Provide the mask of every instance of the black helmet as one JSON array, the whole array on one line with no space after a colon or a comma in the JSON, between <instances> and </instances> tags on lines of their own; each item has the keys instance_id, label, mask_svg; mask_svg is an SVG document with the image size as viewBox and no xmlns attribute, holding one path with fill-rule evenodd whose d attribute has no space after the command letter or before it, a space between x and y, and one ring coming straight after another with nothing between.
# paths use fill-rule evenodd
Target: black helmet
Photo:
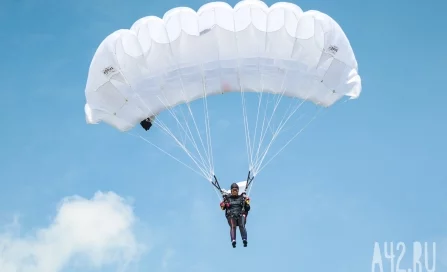
<instances>
[{"instance_id":1,"label":"black helmet","mask_svg":"<svg viewBox=\"0 0 447 272\"><path fill-rule=\"evenodd\" d=\"M231 185L231 189L238 189L239 191L239 187L236 183L232 183Z\"/></svg>"}]
</instances>

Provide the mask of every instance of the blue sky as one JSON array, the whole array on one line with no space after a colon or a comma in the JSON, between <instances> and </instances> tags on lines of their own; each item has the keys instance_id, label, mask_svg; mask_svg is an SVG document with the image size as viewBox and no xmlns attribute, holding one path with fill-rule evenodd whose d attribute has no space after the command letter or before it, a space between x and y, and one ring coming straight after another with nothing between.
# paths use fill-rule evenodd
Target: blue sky
<instances>
[{"instance_id":1,"label":"blue sky","mask_svg":"<svg viewBox=\"0 0 447 272\"><path fill-rule=\"evenodd\" d=\"M210 185L202 178L145 143L105 125L88 126L84 117L84 90L89 64L97 46L110 33L117 29L128 28L138 19L147 15L162 15L171 8L184 5L197 9L206 1L93 1L19 1L5 0L0 11L1 26L2 76L0 178L0 249L0 264L24 264L18 255L33 251L37 244L46 252L57 252L66 245L77 248L63 256L36 254L49 262L59 261L62 271L75 271L77 266L86 264L82 271L115 271L118 264L99 258L110 247L133 256L127 249L144 249L138 259L129 266L130 271L226 271L232 265L244 271L269 271L273 269L291 271L370 271L374 242L403 241L407 247L400 267L408 269L411 259L411 241L437 242L436 272L447 269L446 186L447 116L444 71L447 55L442 48L445 2L432 0L430 6L419 2L398 1L306 0L294 2L304 10L315 9L327 13L341 25L353 46L363 83L363 91L359 99L338 105L321 116L256 178L251 194L252 206L248 224L249 247L233 249L230 244L228 224L218 206L218 198ZM244 179L247 171L241 113L225 113L233 98L240 102L240 97L227 97L220 106L212 109L216 173L224 186ZM84 243L63 234L71 229L65 222L76 224L89 213L91 233L93 238L96 224L106 224L117 233L116 242L98 242L98 251L87 251ZM97 266L75 254L77 249L98 261ZM384 271L394 272L385 260ZM239 142L228 146L228 136ZM65 199L75 195L83 199ZM98 191L105 193L94 198Z\"/></svg>"}]
</instances>

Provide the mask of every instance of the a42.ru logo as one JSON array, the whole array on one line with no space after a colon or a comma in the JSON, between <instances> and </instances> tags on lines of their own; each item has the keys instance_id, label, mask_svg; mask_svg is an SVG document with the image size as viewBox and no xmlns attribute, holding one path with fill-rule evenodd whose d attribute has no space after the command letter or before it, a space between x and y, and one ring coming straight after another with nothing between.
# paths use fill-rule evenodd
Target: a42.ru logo
<instances>
[{"instance_id":1,"label":"a42.ru logo","mask_svg":"<svg viewBox=\"0 0 447 272\"><path fill-rule=\"evenodd\" d=\"M371 272L436 272L436 243L418 242L412 242L412 248L407 249L406 244L402 242L395 243L393 242L385 242L381 244L375 241L372 261ZM409 264L407 265L403 265L404 262ZM404 255L410 255L407 257Z\"/></svg>"}]
</instances>

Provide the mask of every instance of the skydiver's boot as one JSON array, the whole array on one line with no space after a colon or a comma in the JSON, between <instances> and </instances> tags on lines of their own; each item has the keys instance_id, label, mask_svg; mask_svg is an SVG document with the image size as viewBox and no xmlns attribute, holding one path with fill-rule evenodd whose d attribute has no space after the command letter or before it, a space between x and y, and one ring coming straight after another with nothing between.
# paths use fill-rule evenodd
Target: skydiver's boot
<instances>
[{"instance_id":1,"label":"skydiver's boot","mask_svg":"<svg viewBox=\"0 0 447 272\"><path fill-rule=\"evenodd\" d=\"M247 247L247 243L248 243L246 239L244 239L243 242L243 246L246 247Z\"/></svg>"},{"instance_id":2,"label":"skydiver's boot","mask_svg":"<svg viewBox=\"0 0 447 272\"><path fill-rule=\"evenodd\" d=\"M237 247L236 246L236 241L234 240L233 239L232 244L233 248Z\"/></svg>"}]
</instances>

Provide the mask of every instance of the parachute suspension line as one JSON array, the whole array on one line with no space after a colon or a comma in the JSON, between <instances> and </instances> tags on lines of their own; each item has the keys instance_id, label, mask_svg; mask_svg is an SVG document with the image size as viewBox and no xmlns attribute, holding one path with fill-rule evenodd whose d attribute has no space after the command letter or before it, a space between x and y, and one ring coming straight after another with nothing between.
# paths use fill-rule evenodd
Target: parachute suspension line
<instances>
[{"instance_id":1,"label":"parachute suspension line","mask_svg":"<svg viewBox=\"0 0 447 272\"><path fill-rule=\"evenodd\" d=\"M311 92L308 92L308 95L303 99L287 117L284 115L281 121L273 135L270 141L265 149L261 154L257 154L255 169L255 174L259 174L263 162L268 153L268 152L275 141L284 127L288 121L301 107L307 100L308 98L311 94ZM310 122L307 124L292 137L292 139L287 142L280 150L281 151L307 127L314 119L313 117ZM280 153L278 153L274 156L276 157L276 155ZM270 158L269 162L272 160Z\"/></svg>"},{"instance_id":2,"label":"parachute suspension line","mask_svg":"<svg viewBox=\"0 0 447 272\"><path fill-rule=\"evenodd\" d=\"M211 136L210 120L209 116L207 96L206 85L206 81L205 79L203 65L201 65L202 77L204 96L203 101L204 105L205 119L205 124L207 140L208 154L208 158L210 167L210 171L214 176L214 165L213 152Z\"/></svg>"},{"instance_id":3,"label":"parachute suspension line","mask_svg":"<svg viewBox=\"0 0 447 272\"><path fill-rule=\"evenodd\" d=\"M255 167L253 155L256 143L257 131L259 119L259 115L263 97L265 85L264 84L264 78L263 73L262 73L260 68L259 61L258 62L258 71L261 76L260 75L261 87L261 91L259 95L258 96L258 104L256 118L254 133L253 139L253 143L251 147L252 152L251 155L251 162L252 160L251 166L249 170L247 181L247 186L249 186L248 182L252 174L256 175L256 173L253 173ZM267 113L268 97L267 100L266 107L265 107L263 120L261 129L260 136L258 143L258 147L256 153L259 153L259 149L262 142L263 134ZM267 46L268 41L267 36L267 31L265 34L265 37L264 50ZM268 18L266 21L266 29L268 26ZM282 84L281 89L283 89L284 82L284 78ZM251 8L249 12L252 12ZM280 95L282 96L284 92ZM254 177L253 175L252 179L252 181Z\"/></svg>"},{"instance_id":4,"label":"parachute suspension line","mask_svg":"<svg viewBox=\"0 0 447 272\"><path fill-rule=\"evenodd\" d=\"M209 175L204 174L207 172L204 168L205 164L204 166L203 158L201 157L203 165L201 167L197 161L198 159L194 156L191 153L185 145L185 144L180 142L179 140L174 134L168 127L168 126L158 119L154 119L154 124L160 127L163 131L174 139L174 140L179 146L191 159L206 177L206 179L210 179ZM197 146L195 143L194 139L190 137L175 114L172 109L168 108L166 104L158 97L158 98L162 104L163 103L167 110L173 117L177 122L178 126L180 126L183 130L188 138L192 141L197 151ZM199 156L201 155L199 151L198 150ZM188 131L192 134L190 130ZM164 93L163 94L165 97Z\"/></svg>"},{"instance_id":5,"label":"parachute suspension line","mask_svg":"<svg viewBox=\"0 0 447 272\"><path fill-rule=\"evenodd\" d=\"M250 140L249 126L248 121L248 117L246 111L246 106L244 92L245 92L242 84L240 84L241 96L243 111L244 124L246 140L247 153L249 162L249 170L246 182L246 186L244 191L248 196L251 189L251 185L255 177L252 172L254 167L253 160L253 152L256 140L257 129L259 117L260 107L262 101L262 97L264 89L264 85L261 77L262 85L262 90L258 96L258 106L256 119L254 137L252 143Z\"/></svg>"},{"instance_id":6,"label":"parachute suspension line","mask_svg":"<svg viewBox=\"0 0 447 272\"><path fill-rule=\"evenodd\" d=\"M186 104L187 106L195 127L201 143L202 147L207 158L207 160L208 166L205 162L198 148L191 131L189 128L188 122L185 117L184 117L187 128L188 126L188 131L189 131L194 145L201 158L204 165L207 165L210 173L211 175L213 171L213 166L212 166L210 157L213 156L209 153L210 151L208 136L208 132L207 135L207 148L205 148L202 137L201 136L193 113L190 105L188 101ZM203 99L206 100L206 97ZM206 121L205 124L207 125Z\"/></svg>"},{"instance_id":7,"label":"parachute suspension line","mask_svg":"<svg viewBox=\"0 0 447 272\"><path fill-rule=\"evenodd\" d=\"M245 191L249 188L250 185L254 178L254 176L251 176L253 172L252 172L254 167L253 156L256 143L257 131L258 126L260 109L264 92L265 85L264 84L264 77L260 67L260 59L258 58L257 66L258 74L260 75L261 91L258 95L258 104L256 116L255 126L254 130L253 141L250 141L250 135L248 121L248 117L246 113L245 100L244 92L243 88L241 91L243 110L244 117L246 128L246 138L248 139L246 142L247 146L247 150L249 150L249 169ZM264 45L264 51L267 47L268 41L267 37L267 33L266 31L264 36L265 40ZM250 17L253 17L253 11L250 7ZM267 30L269 23L267 18L265 26ZM266 112L265 110L264 114L263 127L264 125ZM261 132L262 134L262 129Z\"/></svg>"},{"instance_id":8,"label":"parachute suspension line","mask_svg":"<svg viewBox=\"0 0 447 272\"><path fill-rule=\"evenodd\" d=\"M186 167L190 169L194 172L203 177L206 179L210 179L207 177L206 172L198 166L194 158L190 158L194 161L201 171L201 173L185 163L180 160L168 152L157 145L151 142L142 136L138 134L136 135L132 133L128 132L126 133L130 135L139 138L147 143L151 144L153 146L173 159L182 164ZM170 132L168 128L162 122L158 122L158 126L161 128ZM141 97L140 98L138 94L137 95L141 101L145 104ZM152 113L153 115L153 112L145 105ZM178 145L182 146L181 144ZM189 156L188 152L187 153Z\"/></svg>"},{"instance_id":9,"label":"parachute suspension line","mask_svg":"<svg viewBox=\"0 0 447 272\"><path fill-rule=\"evenodd\" d=\"M282 152L282 150L286 147L298 136L317 118L319 114L324 108L321 107L320 106L314 115L286 144L284 144L280 150L268 160L266 164L261 167L262 163L265 158L267 152L271 145L271 142L270 144L262 158L259 162L256 168L256 175L271 162L278 154ZM281 121L281 123L277 131L280 131L284 127L287 122L302 105L306 102L308 98L311 94L309 91L308 94L306 98L302 100L302 101L297 107L287 118L287 119ZM328 96L332 94L330 94L325 95ZM277 134L276 131L275 134Z\"/></svg>"},{"instance_id":10,"label":"parachute suspension line","mask_svg":"<svg viewBox=\"0 0 447 272\"><path fill-rule=\"evenodd\" d=\"M284 75L284 78L281 87L281 95L275 99L277 100L276 101L274 106L270 117L264 131L265 117L264 120L263 129L262 129L261 133L260 142L259 140L256 156L257 158L263 143L268 130L270 127L272 120L279 105L282 99L285 92L284 83L286 75ZM267 108L266 106L265 115L266 117L267 113Z\"/></svg>"},{"instance_id":11,"label":"parachute suspension line","mask_svg":"<svg viewBox=\"0 0 447 272\"><path fill-rule=\"evenodd\" d=\"M258 122L259 120L260 106L262 102L262 100L263 92L261 91L259 95L258 96L258 105L256 119L255 127L254 131L253 142L251 147L252 153L255 148L256 139L257 133ZM261 80L262 90L264 89L264 85L263 78L261 78ZM251 162L250 168L250 172L252 170L253 166L253 162ZM266 113L264 111L264 116L263 127L264 125L265 117ZM253 156L253 152L252 155L250 156ZM253 160L252 157L251 160ZM262 130L261 131L262 133Z\"/></svg>"},{"instance_id":12,"label":"parachute suspension line","mask_svg":"<svg viewBox=\"0 0 447 272\"><path fill-rule=\"evenodd\" d=\"M197 163L197 161L187 149L186 146L179 141L164 123L158 120L154 120L153 123L157 125L169 135L171 135L177 143L193 161L202 173L201 175L198 171L193 169L185 163L181 161L177 158L172 155L168 152L139 135L137 136L131 133L128 134L139 138L152 145L175 160L179 162L208 180L212 178L207 175L205 170ZM147 110L151 112L152 116L155 116L154 112L151 110L140 96L133 88L129 81L124 77L126 83L138 98L142 104L146 107ZM122 71L121 67L118 63L118 68L120 72ZM177 123L181 125L180 122Z\"/></svg>"},{"instance_id":13,"label":"parachute suspension line","mask_svg":"<svg viewBox=\"0 0 447 272\"><path fill-rule=\"evenodd\" d=\"M154 125L156 125L167 134L173 138L180 148L184 150L184 152L188 155L198 168L202 174L199 174L205 178L205 179L210 180L211 178L203 166L200 166L198 162L196 157L192 155L185 145L185 144L180 142L179 140L168 127L168 126L158 119L153 120ZM141 138L141 139L155 147L172 158L184 165L190 169L193 169L185 163L181 161L177 158L157 145L149 141L142 136L138 135L137 137ZM168 110L175 119L182 129L186 132L182 125L171 109L168 108ZM138 98L153 115L154 115L153 111L147 106L137 93ZM158 98L166 107L166 104L158 97ZM199 171L192 170L197 173ZM132 136L133 134L128 133ZM186 136L189 137L189 135Z\"/></svg>"},{"instance_id":14,"label":"parachute suspension line","mask_svg":"<svg viewBox=\"0 0 447 272\"><path fill-rule=\"evenodd\" d=\"M134 134L129 132L126 133L137 138L139 138L145 142L153 146L170 157L183 165L199 175L206 179L210 178L203 174L205 173L203 171L202 173L193 168L177 158L168 152L161 148L157 145L148 140L142 136L138 134Z\"/></svg>"},{"instance_id":15,"label":"parachute suspension line","mask_svg":"<svg viewBox=\"0 0 447 272\"><path fill-rule=\"evenodd\" d=\"M240 82L240 87L242 103L243 113L244 126L246 142L247 155L248 159L249 166L249 170L251 170L253 166L252 155L250 140L250 135L249 130L248 119L246 111L246 107L245 100L244 90Z\"/></svg>"},{"instance_id":16,"label":"parachute suspension line","mask_svg":"<svg viewBox=\"0 0 447 272\"><path fill-rule=\"evenodd\" d=\"M292 108L296 108L287 116L286 115L292 106L292 102L289 106L289 109L284 114L279 124L276 129L271 128L271 123L280 104L286 90L285 83L288 75L288 71L284 72L280 89L281 91L280 95L276 97L276 102L273 98L274 106L266 127L265 125L268 103L266 105L264 116L256 153L254 154L258 126L260 107L261 107L264 90L264 78L258 62L258 71L261 76L260 80L261 80L262 91L258 97L258 106L253 141L251 141L247 114L246 115L245 91L240 79L241 74L238 73L241 92L242 103L243 109L244 125L246 136L247 151L249 158L250 169L249 170L249 175L247 179L247 189L249 189L250 184L249 183L250 175L254 176L251 178L250 183L253 179L265 166L262 165L271 147L289 120L304 103L310 95L310 91L308 91L308 96ZM267 163L267 164L275 157L294 139L317 117L315 116L311 120L288 141ZM266 135L270 129L272 136L266 147L261 151ZM265 39L265 45L268 43L267 39ZM238 68L240 72L240 67L238 64Z\"/></svg>"},{"instance_id":17,"label":"parachute suspension line","mask_svg":"<svg viewBox=\"0 0 447 272\"><path fill-rule=\"evenodd\" d=\"M206 131L207 143L207 148L205 148L203 141L203 140L200 134L200 130L199 130L193 113L191 107L189 103L190 102L186 103L187 107L192 119L201 143L202 147L207 158L208 166L210 174L210 175L214 173L214 169L212 157L212 149L210 139L209 117L207 103L207 97L206 88L204 88L204 99L203 97L204 102L205 122ZM186 125L187 125L193 139L194 144L198 153L201 154L196 145L194 139L190 130L189 129L188 123L185 117ZM206 165L206 163L202 160L203 164Z\"/></svg>"},{"instance_id":18,"label":"parachute suspension line","mask_svg":"<svg viewBox=\"0 0 447 272\"><path fill-rule=\"evenodd\" d=\"M249 196L252 188L252 183L255 177L255 174L253 174L254 168L253 157L253 153L255 148L257 136L257 131L261 106L264 92L264 86L263 77L261 77L261 80L262 90L258 96L258 105L256 117L255 127L253 139L251 147L250 162L250 167L247 178L246 183L245 192L247 196ZM267 113L267 106L264 111L264 115L262 125L261 131L260 135L264 129L265 121Z\"/></svg>"},{"instance_id":19,"label":"parachute suspension line","mask_svg":"<svg viewBox=\"0 0 447 272\"><path fill-rule=\"evenodd\" d=\"M305 126L298 131L282 148L277 152L261 167L257 170L257 174L258 173L270 163L277 155L281 152L298 136L314 121L317 117L319 113L323 108L319 108L317 112L314 115L309 122L307 122Z\"/></svg>"},{"instance_id":20,"label":"parachute suspension line","mask_svg":"<svg viewBox=\"0 0 447 272\"><path fill-rule=\"evenodd\" d=\"M178 63L176 63L178 76L180 81L181 87L181 91L186 102L187 107L192 119L198 135L206 157L208 158L206 160L199 149L189 125L189 123L187 120L182 110L182 112L185 122L186 129L179 120L174 111L169 108L158 96L158 98L165 106L172 116L176 121L179 127L182 129L186 136L192 143L200 158L202 164L200 167L197 159L191 153L186 147L186 145L181 143L169 129L165 126L157 124L158 122L153 123L162 127L165 132L175 140L175 141L185 152L193 161L201 171L206 173L207 179L208 181L212 181L212 174L214 171L212 156L211 152L212 150L210 138L209 119L207 104L207 102L204 110L206 111L206 121L207 143L208 147L206 149L205 147L193 113L190 106L189 102L185 94L184 87L183 76L181 72L180 67ZM172 46L169 44L171 54L173 54ZM163 88L162 89L162 94L167 101ZM206 89L204 89L205 95L206 93ZM166 35L168 35L166 28ZM208 169L205 171L204 169Z\"/></svg>"},{"instance_id":21,"label":"parachute suspension line","mask_svg":"<svg viewBox=\"0 0 447 272\"><path fill-rule=\"evenodd\" d=\"M280 103L282 98L284 95L286 88L284 87L286 76L287 78L287 73L285 73L283 77L282 83L281 86L281 94L277 98L270 117L266 127L263 125L265 125L265 119L267 115L267 107L266 105L265 111L264 118L257 149L256 154L254 160L255 162L252 169L250 169L254 172L252 173L255 177L257 175L257 171L256 170L259 158L259 154L262 144L263 143L268 130L270 127L271 122ZM259 101L258 106L258 111L261 104L261 101ZM275 137L276 139L275 133L272 138L273 141ZM264 92L264 86L262 86L262 92ZM260 100L263 98L261 97L258 99Z\"/></svg>"},{"instance_id":22,"label":"parachute suspension line","mask_svg":"<svg viewBox=\"0 0 447 272\"><path fill-rule=\"evenodd\" d=\"M243 117L244 123L245 138L246 142L247 158L249 165L249 170L251 170L253 164L252 163L252 158L250 148L250 143L249 145L250 140L249 135L248 120L246 112L245 102L244 89L242 85L241 76L240 57L239 59L240 55L238 44L238 33L235 28L234 32L236 43L237 60L237 77L238 81L239 89L241 93ZM233 26L236 26L235 18L233 16Z\"/></svg>"},{"instance_id":23,"label":"parachute suspension line","mask_svg":"<svg viewBox=\"0 0 447 272\"><path fill-rule=\"evenodd\" d=\"M166 125L162 122L157 119L153 119L153 124L158 126L175 140L175 141L185 152L197 166L201 173L194 169L171 154L157 145L151 142L143 137L139 135L138 136L128 132L128 134L139 138L155 147L164 153L193 171L194 172L202 176L209 181L213 180L210 174L211 170L207 173L204 168L205 164L202 159L203 166L201 166L199 164L196 159L186 147L185 145L180 142ZM138 98L148 111L150 111L152 116L156 115L147 105L137 92L136 93L134 89L127 79L123 77L126 83ZM177 122L183 129L185 131L183 127L174 114L173 115ZM166 98L164 93L164 89L160 86L164 97ZM118 63L118 68L120 72L122 71L121 67ZM157 96L160 101L166 106L166 104L161 101L160 97ZM183 91L183 80L182 82L182 93ZM171 109L167 107L170 112L172 113ZM114 53L116 54L116 50ZM199 151L199 155L201 155Z\"/></svg>"},{"instance_id":24,"label":"parachute suspension line","mask_svg":"<svg viewBox=\"0 0 447 272\"><path fill-rule=\"evenodd\" d=\"M212 157L212 149L211 142L210 138L211 138L209 122L209 117L207 103L207 95L206 88L203 83L205 82L203 72L203 67L202 70L202 77L204 97L203 96L204 104L205 118L205 122L207 142L207 148L205 148L202 137L193 113L189 102L186 103L187 107L192 119L201 143L203 149L207 157L208 167L208 171L210 178L207 180L211 181L211 177L214 172L214 167ZM182 91L184 94L184 87L182 75L181 70L177 70L179 71L182 87ZM194 140L193 140L195 147L201 158L202 158L201 153L198 149L196 144ZM202 160L202 164L206 165L206 163ZM177 65L178 69L179 67L178 63ZM172 47L170 51L172 52ZM188 122L185 123L188 125ZM192 132L191 135L192 137Z\"/></svg>"},{"instance_id":25,"label":"parachute suspension line","mask_svg":"<svg viewBox=\"0 0 447 272\"><path fill-rule=\"evenodd\" d=\"M264 127L267 131L268 127L265 127L266 123L267 111L268 107L266 106L263 113L263 118L262 125L260 133L260 136L258 141L258 145L256 153L257 155L259 152L260 146L261 146L264 133ZM255 135L257 134L258 117L260 110L261 105L263 96L264 95L263 88L262 91L259 97L258 110L257 119L255 129ZM255 149L256 137L256 135L255 138L253 142L253 150ZM270 103L268 99L268 94L266 100L267 100L266 104L268 105ZM250 171L254 171L253 167Z\"/></svg>"},{"instance_id":26,"label":"parachute suspension line","mask_svg":"<svg viewBox=\"0 0 447 272\"><path fill-rule=\"evenodd\" d=\"M186 102L187 107L194 124L197 134L199 137L202 147L207 158L208 166L207 164L202 156L202 155L198 148L191 131L189 127L188 121L184 117L187 128L190 133L191 137L192 138L190 138L200 157L204 166L207 166L210 177L213 172L213 165L212 167L210 158L211 154L209 153L208 153L210 149L209 145L209 141L207 141L208 147L209 148L205 148L203 141L203 140L200 134L200 130L198 128L197 123L189 102ZM184 93L183 88L183 80L182 83L182 93ZM207 99L205 96L203 99ZM208 139L208 135L207 133L207 137Z\"/></svg>"},{"instance_id":27,"label":"parachute suspension line","mask_svg":"<svg viewBox=\"0 0 447 272\"><path fill-rule=\"evenodd\" d=\"M255 129L253 141L251 141L248 119L246 108L245 95L245 90L241 79L240 66L238 61L238 81L241 94L242 105L246 143L247 154L248 158L249 166L249 172L247 180L246 190L248 190L253 180L257 173L256 169L257 162L255 163L253 162L259 160L258 158L261 146L263 142L271 122L276 111L284 94L286 89L284 86L286 77L287 77L287 72L284 74L281 86L281 94L277 100L274 107L273 111L269 119L266 129L264 130L267 108L265 109L262 127L260 134L260 138L258 142L258 147L256 153L256 160L254 160L254 152L256 141L257 129L258 125L260 108L262 103L262 99L264 91L265 86L263 81L262 72L261 75L261 80L262 90L258 98L258 106L256 118ZM258 72L260 70L258 62ZM272 140L273 141L276 136L274 136ZM236 35L236 41L237 39L237 33ZM239 50L238 53L239 56Z\"/></svg>"},{"instance_id":28,"label":"parachute suspension line","mask_svg":"<svg viewBox=\"0 0 447 272\"><path fill-rule=\"evenodd\" d=\"M270 141L265 149L261 154L257 153L256 164L255 168L256 172L254 173L259 173L258 171L265 157L276 139L279 135L286 123L304 103L307 100L303 100L287 117L287 119L284 115L279 125L275 132L273 132L273 135Z\"/></svg>"},{"instance_id":29,"label":"parachute suspension line","mask_svg":"<svg viewBox=\"0 0 447 272\"><path fill-rule=\"evenodd\" d=\"M198 160L195 156L193 156L186 146L185 144L181 143L171 130L163 123L157 123L158 119L156 119L154 124L159 125L161 129L165 131L168 135L172 137L174 140L184 151L193 161L202 172L208 174L204 174L207 180L211 180L211 175L210 166L206 165L205 161L198 147L187 121L185 116L183 114L187 128L186 130L173 110L171 109L158 97L161 103L163 103L167 110L176 121L178 125L182 129L186 136L192 143L198 154L203 165L199 165ZM194 120L194 117L191 111L190 112ZM189 108L189 104L187 103L187 104ZM208 168L208 170L204 169ZM163 94L165 97L164 93Z\"/></svg>"},{"instance_id":30,"label":"parachute suspension line","mask_svg":"<svg viewBox=\"0 0 447 272\"><path fill-rule=\"evenodd\" d=\"M159 126L163 131L174 139L174 140L179 146L191 159L199 169L202 173L205 178L205 179L210 180L211 178L205 169L200 165L199 164L196 157L191 154L191 153L184 144L180 142L176 136L169 130L165 124L157 122L158 123L153 123Z\"/></svg>"},{"instance_id":31,"label":"parachute suspension line","mask_svg":"<svg viewBox=\"0 0 447 272\"><path fill-rule=\"evenodd\" d=\"M133 136L138 137L148 143L152 145L164 153L185 166L190 169L194 172L211 182L213 178L212 178L211 174L201 167L197 161L197 160L186 147L185 144L182 144L167 126L162 122L156 119L153 124L158 126L170 136L174 139L176 143L180 146L196 165L199 168L200 172L194 169L168 152L164 150L155 144L151 142L145 138L139 135L135 135L128 133ZM184 115L183 111L181 111L184 118L189 131L191 135L191 138L186 132L186 131L177 117L173 110L172 110L167 107L167 109L171 114L178 124L183 130L187 135L186 135L191 141L195 143L194 138ZM192 118L195 118L192 112L188 102L188 107L190 111ZM157 98L164 104L159 97ZM195 145L196 149L197 149L197 145ZM218 193L218 198L220 198L219 195ZM203 164L205 164L203 161L202 159ZM196 128L198 130L197 125ZM201 153L197 150L200 154Z\"/></svg>"}]
</instances>

